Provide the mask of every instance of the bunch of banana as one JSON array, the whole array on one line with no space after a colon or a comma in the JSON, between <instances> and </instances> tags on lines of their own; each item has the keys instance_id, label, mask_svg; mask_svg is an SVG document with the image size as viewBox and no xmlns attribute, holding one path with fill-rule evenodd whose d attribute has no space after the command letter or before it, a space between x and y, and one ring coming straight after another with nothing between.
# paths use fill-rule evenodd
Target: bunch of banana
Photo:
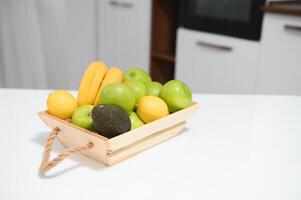
<instances>
[{"instance_id":1,"label":"bunch of banana","mask_svg":"<svg viewBox=\"0 0 301 200\"><path fill-rule=\"evenodd\" d=\"M102 83L100 88L99 89L94 102L94 105L98 105L100 101L100 94L104 87L112 83L114 83L121 82L123 77L123 73L122 72L119 68L115 67L111 67L113 68L110 68L105 76L105 77Z\"/></svg>"},{"instance_id":2,"label":"bunch of banana","mask_svg":"<svg viewBox=\"0 0 301 200\"><path fill-rule=\"evenodd\" d=\"M112 83L121 82L122 80L122 71L118 68L113 66L110 70L105 64L105 63L98 61L91 63L88 67L81 81L78 91L77 101L79 106L88 104L91 105L98 105L100 100L99 99L100 94L103 88L107 85Z\"/></svg>"}]
</instances>

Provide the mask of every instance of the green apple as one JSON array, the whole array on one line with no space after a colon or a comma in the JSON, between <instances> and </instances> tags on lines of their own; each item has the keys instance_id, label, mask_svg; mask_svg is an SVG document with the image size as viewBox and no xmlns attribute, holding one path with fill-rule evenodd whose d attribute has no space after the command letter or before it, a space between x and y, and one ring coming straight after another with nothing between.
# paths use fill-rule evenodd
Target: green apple
<instances>
[{"instance_id":1,"label":"green apple","mask_svg":"<svg viewBox=\"0 0 301 200\"><path fill-rule=\"evenodd\" d=\"M151 78L148 73L141 69L137 68L131 68L129 69L124 73L123 78L125 80L137 80L143 82L147 87L150 82L151 82Z\"/></svg>"},{"instance_id":2,"label":"green apple","mask_svg":"<svg viewBox=\"0 0 301 200\"><path fill-rule=\"evenodd\" d=\"M161 83L153 81L154 82L150 82L147 88L147 90L146 95L149 96L159 96L162 86L163 87Z\"/></svg>"},{"instance_id":3,"label":"green apple","mask_svg":"<svg viewBox=\"0 0 301 200\"><path fill-rule=\"evenodd\" d=\"M100 95L100 104L110 104L117 105L123 108L129 115L133 109L135 105L135 96L129 87L122 83L113 83L104 87Z\"/></svg>"},{"instance_id":4,"label":"green apple","mask_svg":"<svg viewBox=\"0 0 301 200\"><path fill-rule=\"evenodd\" d=\"M177 80L172 80L168 82L162 87L160 94L160 97L166 102L169 108L169 111L172 113L187 107L191 105L192 101L192 95L191 91L186 84L181 81Z\"/></svg>"},{"instance_id":5,"label":"green apple","mask_svg":"<svg viewBox=\"0 0 301 200\"><path fill-rule=\"evenodd\" d=\"M131 130L138 128L143 125L145 124L140 120L140 119L135 112L131 112L130 116L131 126Z\"/></svg>"},{"instance_id":6,"label":"green apple","mask_svg":"<svg viewBox=\"0 0 301 200\"><path fill-rule=\"evenodd\" d=\"M75 110L75 111L72 116L71 123L77 125L81 127L89 130L93 130L94 129L93 126L91 114L92 111L94 106L90 105L83 105L79 107Z\"/></svg>"},{"instance_id":7,"label":"green apple","mask_svg":"<svg viewBox=\"0 0 301 200\"><path fill-rule=\"evenodd\" d=\"M122 82L129 87L135 96L135 104L139 104L138 103L142 97L146 95L146 87L144 83L140 81L134 80L129 80Z\"/></svg>"}]
</instances>

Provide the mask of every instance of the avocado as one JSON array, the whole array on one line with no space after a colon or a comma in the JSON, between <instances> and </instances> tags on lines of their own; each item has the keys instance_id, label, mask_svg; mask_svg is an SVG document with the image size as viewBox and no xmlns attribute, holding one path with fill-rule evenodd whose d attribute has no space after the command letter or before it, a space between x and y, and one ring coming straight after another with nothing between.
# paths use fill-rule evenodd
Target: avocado
<instances>
[{"instance_id":1,"label":"avocado","mask_svg":"<svg viewBox=\"0 0 301 200\"><path fill-rule=\"evenodd\" d=\"M131 126L131 122L129 117L126 111L121 107L116 105L107 104L103 105L95 106L92 111L92 117L93 125L95 129L96 132L101 135L108 138L112 138L126 132L130 130Z\"/></svg>"}]
</instances>

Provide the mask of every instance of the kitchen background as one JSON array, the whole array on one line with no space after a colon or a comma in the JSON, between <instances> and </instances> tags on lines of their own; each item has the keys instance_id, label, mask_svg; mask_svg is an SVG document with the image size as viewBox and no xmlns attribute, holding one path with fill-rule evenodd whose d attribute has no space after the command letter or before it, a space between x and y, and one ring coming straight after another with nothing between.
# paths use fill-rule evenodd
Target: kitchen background
<instances>
[{"instance_id":1,"label":"kitchen background","mask_svg":"<svg viewBox=\"0 0 301 200\"><path fill-rule=\"evenodd\" d=\"M153 79L163 83L174 78L182 80L188 84L194 93L223 93L301 95L301 1L267 2L263 0L177 0L40 0L0 0L0 87L9 88L24 88L77 89L82 75L89 63L97 59L104 61L108 66L117 66L125 70L130 67L137 67L142 68L150 72Z\"/></svg>"}]
</instances>

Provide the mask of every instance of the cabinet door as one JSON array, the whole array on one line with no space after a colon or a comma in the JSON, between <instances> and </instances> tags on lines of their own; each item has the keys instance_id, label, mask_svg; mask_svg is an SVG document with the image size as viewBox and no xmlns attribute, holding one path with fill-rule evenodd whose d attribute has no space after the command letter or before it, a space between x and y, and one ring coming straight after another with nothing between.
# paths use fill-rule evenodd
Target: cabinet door
<instances>
[{"instance_id":1,"label":"cabinet door","mask_svg":"<svg viewBox=\"0 0 301 200\"><path fill-rule=\"evenodd\" d=\"M254 93L255 91L256 74L258 65L259 44L256 42L229 37L206 33L182 29L178 29L177 47L176 70L176 78L184 81L190 86L193 92L210 93Z\"/></svg>"},{"instance_id":2,"label":"cabinet door","mask_svg":"<svg viewBox=\"0 0 301 200\"><path fill-rule=\"evenodd\" d=\"M301 17L290 16L271 14L266 14L264 18L262 38L262 47L260 64L258 90L259 93L274 94L301 94Z\"/></svg>"},{"instance_id":3,"label":"cabinet door","mask_svg":"<svg viewBox=\"0 0 301 200\"><path fill-rule=\"evenodd\" d=\"M96 30L95 25L95 0L71 0L40 0L35 2L37 2L40 27L43 51L44 58L49 89L50 88L77 89L82 76L88 65L88 64L96 59L95 42L95 34Z\"/></svg>"},{"instance_id":4,"label":"cabinet door","mask_svg":"<svg viewBox=\"0 0 301 200\"><path fill-rule=\"evenodd\" d=\"M117 66L125 70L130 67L137 67L142 68L148 71L149 66L150 46L151 5L151 0L100 0L98 3L99 10L98 19L99 29L98 33L99 41L98 46L99 50L98 55L99 59L103 60L110 66Z\"/></svg>"}]
</instances>

